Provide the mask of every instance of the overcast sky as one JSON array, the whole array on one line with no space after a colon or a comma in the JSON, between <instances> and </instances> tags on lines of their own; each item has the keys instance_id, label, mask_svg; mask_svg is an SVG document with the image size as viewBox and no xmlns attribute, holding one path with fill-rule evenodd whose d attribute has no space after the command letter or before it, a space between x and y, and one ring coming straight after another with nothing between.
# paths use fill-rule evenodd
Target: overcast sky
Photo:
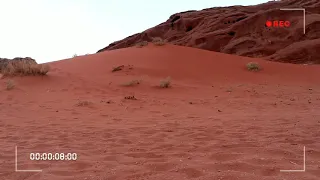
<instances>
[{"instance_id":1,"label":"overcast sky","mask_svg":"<svg viewBox=\"0 0 320 180\"><path fill-rule=\"evenodd\" d=\"M252 5L267 2L267 0L0 0L0 58L27 57L31 57L35 59L40 63L69 58L75 54L82 55L88 53L93 53L113 42L142 31L166 21L172 14L183 11L192 10L200 10L206 8L221 6L242 5Z\"/></svg>"}]
</instances>

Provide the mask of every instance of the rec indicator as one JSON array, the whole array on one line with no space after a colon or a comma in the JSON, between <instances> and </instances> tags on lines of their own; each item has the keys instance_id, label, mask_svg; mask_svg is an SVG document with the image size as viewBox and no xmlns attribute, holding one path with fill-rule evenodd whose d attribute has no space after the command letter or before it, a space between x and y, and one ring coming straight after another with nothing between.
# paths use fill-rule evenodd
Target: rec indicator
<instances>
[{"instance_id":1,"label":"rec indicator","mask_svg":"<svg viewBox=\"0 0 320 180\"><path fill-rule=\"evenodd\" d=\"M291 24L290 21L277 20L271 21L272 20L267 20L265 24L267 28L268 27L275 27L286 28L290 27Z\"/></svg>"}]
</instances>

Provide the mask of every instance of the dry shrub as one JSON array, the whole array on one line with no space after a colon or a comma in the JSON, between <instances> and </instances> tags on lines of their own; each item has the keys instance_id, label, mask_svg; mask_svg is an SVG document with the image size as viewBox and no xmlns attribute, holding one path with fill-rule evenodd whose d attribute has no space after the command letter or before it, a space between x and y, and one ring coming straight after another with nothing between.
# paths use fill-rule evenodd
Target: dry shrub
<instances>
[{"instance_id":1,"label":"dry shrub","mask_svg":"<svg viewBox=\"0 0 320 180\"><path fill-rule=\"evenodd\" d=\"M148 45L148 42L146 41L142 41L137 43L136 42L136 47L140 48Z\"/></svg>"},{"instance_id":2,"label":"dry shrub","mask_svg":"<svg viewBox=\"0 0 320 180\"><path fill-rule=\"evenodd\" d=\"M50 70L50 66L46 64L39 64L37 68L38 70L38 74L42 75L46 75Z\"/></svg>"},{"instance_id":3,"label":"dry shrub","mask_svg":"<svg viewBox=\"0 0 320 180\"><path fill-rule=\"evenodd\" d=\"M114 72L122 70L124 67L124 65L119 65L121 66L114 67L112 70L112 72Z\"/></svg>"},{"instance_id":4,"label":"dry shrub","mask_svg":"<svg viewBox=\"0 0 320 180\"><path fill-rule=\"evenodd\" d=\"M159 37L154 37L156 38L153 38L152 42L153 44L158 46L162 46L166 44L166 41Z\"/></svg>"},{"instance_id":5,"label":"dry shrub","mask_svg":"<svg viewBox=\"0 0 320 180\"><path fill-rule=\"evenodd\" d=\"M26 60L16 61L11 60L8 63L5 67L2 68L1 73L5 76L24 75L46 75L50 70L50 66L46 64L37 64L37 63Z\"/></svg>"},{"instance_id":6,"label":"dry shrub","mask_svg":"<svg viewBox=\"0 0 320 180\"><path fill-rule=\"evenodd\" d=\"M13 63L9 63L4 67L2 68L1 73L5 76L11 76L15 74L15 69L13 65L11 64Z\"/></svg>"},{"instance_id":7,"label":"dry shrub","mask_svg":"<svg viewBox=\"0 0 320 180\"><path fill-rule=\"evenodd\" d=\"M160 87L163 88L167 88L171 87L171 78L169 77L166 78L160 81Z\"/></svg>"},{"instance_id":8,"label":"dry shrub","mask_svg":"<svg viewBox=\"0 0 320 180\"><path fill-rule=\"evenodd\" d=\"M90 101L84 100L79 100L81 101L77 102L76 106L81 107L83 107L88 106L92 104Z\"/></svg>"},{"instance_id":9,"label":"dry shrub","mask_svg":"<svg viewBox=\"0 0 320 180\"><path fill-rule=\"evenodd\" d=\"M134 96L125 96L124 99L135 100L136 100L138 99Z\"/></svg>"},{"instance_id":10,"label":"dry shrub","mask_svg":"<svg viewBox=\"0 0 320 180\"><path fill-rule=\"evenodd\" d=\"M6 88L7 90L11 90L14 89L15 85L14 81L12 80L7 80L6 83Z\"/></svg>"},{"instance_id":11,"label":"dry shrub","mask_svg":"<svg viewBox=\"0 0 320 180\"><path fill-rule=\"evenodd\" d=\"M260 65L256 62L249 62L246 66L249 71L257 71L261 70L261 69Z\"/></svg>"}]
</instances>

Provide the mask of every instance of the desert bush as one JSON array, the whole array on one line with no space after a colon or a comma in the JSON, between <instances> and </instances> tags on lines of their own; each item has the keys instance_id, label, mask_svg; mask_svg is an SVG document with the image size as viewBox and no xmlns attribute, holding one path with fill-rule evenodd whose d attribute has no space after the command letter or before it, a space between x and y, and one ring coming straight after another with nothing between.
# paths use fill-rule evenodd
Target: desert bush
<instances>
[{"instance_id":1,"label":"desert bush","mask_svg":"<svg viewBox=\"0 0 320 180\"><path fill-rule=\"evenodd\" d=\"M148 42L146 41L142 41L137 43L136 42L136 47L140 48L148 45Z\"/></svg>"},{"instance_id":2,"label":"desert bush","mask_svg":"<svg viewBox=\"0 0 320 180\"><path fill-rule=\"evenodd\" d=\"M258 63L254 62L249 62L246 66L249 71L257 71L261 70L260 65Z\"/></svg>"},{"instance_id":3,"label":"desert bush","mask_svg":"<svg viewBox=\"0 0 320 180\"><path fill-rule=\"evenodd\" d=\"M38 67L37 66L38 72L38 74L42 75L46 75L50 70L50 66L46 64L41 64L37 65Z\"/></svg>"},{"instance_id":4,"label":"desert bush","mask_svg":"<svg viewBox=\"0 0 320 180\"><path fill-rule=\"evenodd\" d=\"M46 64L37 64L31 63L25 60L21 60L23 61L9 61L6 67L2 68L1 72L4 76L23 75L46 75L50 70L50 66Z\"/></svg>"},{"instance_id":5,"label":"desert bush","mask_svg":"<svg viewBox=\"0 0 320 180\"><path fill-rule=\"evenodd\" d=\"M9 63L4 67L3 66L1 70L1 74L3 74L5 76L9 76L14 75L15 71L15 69L13 65L11 64L13 63Z\"/></svg>"},{"instance_id":6,"label":"desert bush","mask_svg":"<svg viewBox=\"0 0 320 180\"><path fill-rule=\"evenodd\" d=\"M153 44L158 46L162 46L166 44L166 41L159 37L154 37L156 38L153 38L152 42Z\"/></svg>"},{"instance_id":7,"label":"desert bush","mask_svg":"<svg viewBox=\"0 0 320 180\"><path fill-rule=\"evenodd\" d=\"M138 99L134 96L125 96L124 99L135 100L136 100Z\"/></svg>"},{"instance_id":8,"label":"desert bush","mask_svg":"<svg viewBox=\"0 0 320 180\"><path fill-rule=\"evenodd\" d=\"M79 100L76 104L76 106L81 107L88 106L92 104L90 101L84 100Z\"/></svg>"},{"instance_id":9,"label":"desert bush","mask_svg":"<svg viewBox=\"0 0 320 180\"><path fill-rule=\"evenodd\" d=\"M167 88L171 87L171 78L169 77L166 78L160 81L160 87L163 88Z\"/></svg>"},{"instance_id":10,"label":"desert bush","mask_svg":"<svg viewBox=\"0 0 320 180\"><path fill-rule=\"evenodd\" d=\"M124 65L119 65L121 66L114 67L112 70L112 72L114 72L122 70L124 67Z\"/></svg>"},{"instance_id":11,"label":"desert bush","mask_svg":"<svg viewBox=\"0 0 320 180\"><path fill-rule=\"evenodd\" d=\"M8 65L9 59L1 58L0 59L0 71L1 73L3 69L4 70L7 65Z\"/></svg>"},{"instance_id":12,"label":"desert bush","mask_svg":"<svg viewBox=\"0 0 320 180\"><path fill-rule=\"evenodd\" d=\"M6 83L6 88L7 90L11 90L14 89L15 85L14 81L12 80L7 80Z\"/></svg>"}]
</instances>

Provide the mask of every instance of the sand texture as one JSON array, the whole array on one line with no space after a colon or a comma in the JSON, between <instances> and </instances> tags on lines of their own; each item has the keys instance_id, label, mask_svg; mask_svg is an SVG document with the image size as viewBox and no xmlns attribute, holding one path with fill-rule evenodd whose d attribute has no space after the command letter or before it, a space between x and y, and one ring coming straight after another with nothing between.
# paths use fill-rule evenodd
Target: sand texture
<instances>
[{"instance_id":1,"label":"sand texture","mask_svg":"<svg viewBox=\"0 0 320 180\"><path fill-rule=\"evenodd\" d=\"M50 63L51 69L47 76L3 77L0 81L0 180L182 180L186 179L201 180L320 180L320 67L316 65L303 65L287 64L202 50L194 48L173 45L157 46L150 44L142 48L133 47L87 55ZM77 153L78 157L76 161L31 161L29 155L36 152L45 153ZM306 149L306 172L281 173L280 169L303 169L303 149L304 145ZM257 73L246 70L246 64L251 61L258 62L263 69ZM18 146L18 170L42 169L42 172L15 172L15 146ZM159 88L160 81L171 76L171 88ZM8 78L15 82L14 88L10 90L5 89ZM122 66L121 70L112 72L113 67Z\"/></svg>"}]
</instances>

